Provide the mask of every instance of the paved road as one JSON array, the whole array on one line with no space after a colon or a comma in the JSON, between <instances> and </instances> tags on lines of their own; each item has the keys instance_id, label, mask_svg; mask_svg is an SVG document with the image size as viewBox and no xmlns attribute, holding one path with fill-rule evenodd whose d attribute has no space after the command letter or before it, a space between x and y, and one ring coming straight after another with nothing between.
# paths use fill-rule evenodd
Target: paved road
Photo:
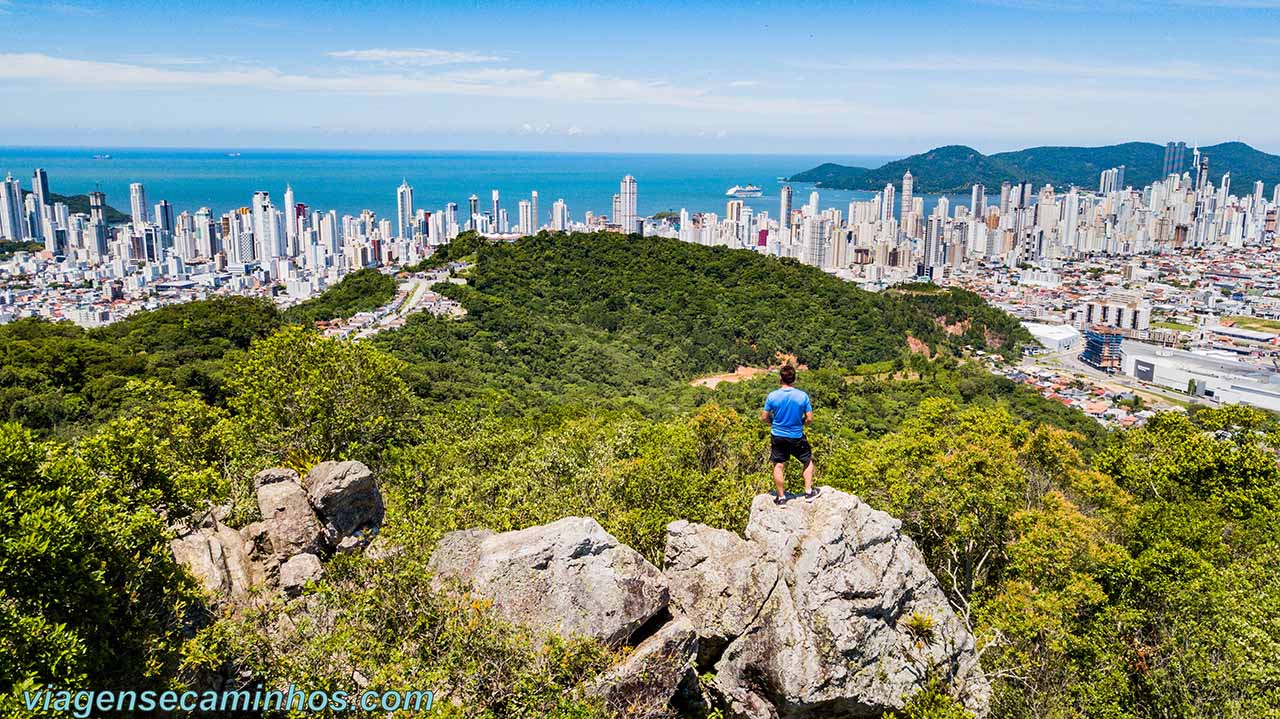
<instances>
[{"instance_id":1,"label":"paved road","mask_svg":"<svg viewBox=\"0 0 1280 719\"><path fill-rule=\"evenodd\" d=\"M1054 368L1085 376L1096 384L1107 386L1116 391L1132 391L1141 395L1148 399L1160 399L1179 405L1185 405L1192 402L1214 406L1218 404L1208 397L1194 397L1135 379L1131 376L1120 374L1109 375L1081 362L1078 357L1080 349L1023 358L1020 365L1023 369Z\"/></svg>"}]
</instances>

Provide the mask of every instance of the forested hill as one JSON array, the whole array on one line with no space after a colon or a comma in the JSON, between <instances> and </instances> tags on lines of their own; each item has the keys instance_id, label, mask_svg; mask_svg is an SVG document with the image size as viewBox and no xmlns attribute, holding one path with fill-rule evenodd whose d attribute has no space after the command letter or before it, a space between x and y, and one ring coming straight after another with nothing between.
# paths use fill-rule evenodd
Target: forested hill
<instances>
[{"instance_id":1,"label":"forested hill","mask_svg":"<svg viewBox=\"0 0 1280 719\"><path fill-rule=\"evenodd\" d=\"M482 384L497 376L503 389L536 388L557 392L573 387L604 396L627 395L644 386L661 386L707 373L731 370L737 365L776 366L779 355L793 355L803 366L848 368L893 359L907 350L909 337L955 354L965 344L1014 354L1027 337L1017 321L964 290L931 287L910 293L874 294L793 260L765 257L751 251L694 245L671 239L649 238L641 242L614 233L543 235L512 242L480 245L468 285L445 288L468 309L464 323L423 316L378 339L417 367L465 375Z\"/></svg>"},{"instance_id":2,"label":"forested hill","mask_svg":"<svg viewBox=\"0 0 1280 719\"><path fill-rule=\"evenodd\" d=\"M90 210L89 196L85 194L69 195L62 195L55 193L50 193L48 199L51 204L60 202L66 205L70 214L89 214ZM130 221L130 215L122 212L110 205L105 205L104 210L105 221L109 224L122 224ZM31 190L23 190L24 197L31 194Z\"/></svg>"},{"instance_id":3,"label":"forested hill","mask_svg":"<svg viewBox=\"0 0 1280 719\"><path fill-rule=\"evenodd\" d=\"M938 193L967 192L975 182L996 189L1003 182L1029 181L1036 185L1095 187L1103 170L1122 165L1126 166L1126 185L1141 187L1160 179L1163 169L1164 146L1152 143L1131 142L1099 147L1044 146L987 155L964 145L943 146L871 169L826 163L792 176L791 181L812 183L831 188L875 191L889 184L900 187L902 176L909 169L913 175L915 192ZM1240 141L1200 147L1201 152L1209 157L1211 177L1216 184L1224 173L1231 172L1233 188L1247 193L1255 181L1262 180L1268 187L1280 182L1280 156L1267 154ZM1191 151L1187 149L1183 171L1191 171Z\"/></svg>"}]
</instances>

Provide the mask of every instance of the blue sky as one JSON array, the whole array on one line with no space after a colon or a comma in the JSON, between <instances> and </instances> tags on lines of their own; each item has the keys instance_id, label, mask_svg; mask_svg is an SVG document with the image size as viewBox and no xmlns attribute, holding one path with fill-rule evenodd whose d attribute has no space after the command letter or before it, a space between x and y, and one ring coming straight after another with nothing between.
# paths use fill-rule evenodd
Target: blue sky
<instances>
[{"instance_id":1,"label":"blue sky","mask_svg":"<svg viewBox=\"0 0 1280 719\"><path fill-rule=\"evenodd\" d=\"M1182 139L1202 145L1235 138L1280 153L1280 0L1192 0L1163 4L1119 1L1001 0L974 3L566 2L466 3L357 2L271 3L0 0L0 145L38 145L352 148L904 154L947 143L966 143L988 152L1041 144L1102 144L1121 141Z\"/></svg>"}]
</instances>

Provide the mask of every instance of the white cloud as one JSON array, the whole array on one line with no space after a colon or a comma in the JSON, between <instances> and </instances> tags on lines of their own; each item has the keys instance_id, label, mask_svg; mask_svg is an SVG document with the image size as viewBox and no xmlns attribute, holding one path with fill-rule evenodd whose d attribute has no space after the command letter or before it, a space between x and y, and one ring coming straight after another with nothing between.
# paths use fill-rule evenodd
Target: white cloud
<instances>
[{"instance_id":1,"label":"white cloud","mask_svg":"<svg viewBox=\"0 0 1280 719\"><path fill-rule=\"evenodd\" d=\"M727 83L728 87L738 88L759 86L761 83L756 80L735 80Z\"/></svg>"},{"instance_id":2,"label":"white cloud","mask_svg":"<svg viewBox=\"0 0 1280 719\"><path fill-rule=\"evenodd\" d=\"M433 66L495 62L504 59L498 56L481 54L470 52L423 48L403 48L399 49L381 48L339 51L327 53L332 57L351 61L410 66Z\"/></svg>"},{"instance_id":3,"label":"white cloud","mask_svg":"<svg viewBox=\"0 0 1280 719\"><path fill-rule=\"evenodd\" d=\"M501 98L530 98L565 103L611 104L789 115L804 115L821 112L839 112L849 119L893 123L906 115L897 111L885 112L845 100L822 98L797 99L778 97L762 98L719 95L704 89L609 76L591 72L556 72L516 68L482 68L431 73L413 72L342 73L331 75L287 73L274 68L241 67L218 70L59 58L41 53L0 53L0 81L37 81L98 90L120 91L148 88L314 93L353 96L388 96L397 97L443 95Z\"/></svg>"},{"instance_id":4,"label":"white cloud","mask_svg":"<svg viewBox=\"0 0 1280 719\"><path fill-rule=\"evenodd\" d=\"M784 64L806 70L875 73L965 73L990 72L996 73L1015 72L1020 76L1035 75L1079 78L1157 80L1212 80L1220 72L1229 70L1190 62L1093 64L1085 62L1064 61L1048 58L1001 56L987 56L972 54L928 54L898 58L866 56L837 61L810 59L785 60Z\"/></svg>"}]
</instances>

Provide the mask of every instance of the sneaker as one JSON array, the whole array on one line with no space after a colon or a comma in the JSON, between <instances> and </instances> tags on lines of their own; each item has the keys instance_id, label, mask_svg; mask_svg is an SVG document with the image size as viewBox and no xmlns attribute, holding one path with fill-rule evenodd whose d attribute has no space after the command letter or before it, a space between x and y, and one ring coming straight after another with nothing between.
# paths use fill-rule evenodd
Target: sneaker
<instances>
[{"instance_id":1,"label":"sneaker","mask_svg":"<svg viewBox=\"0 0 1280 719\"><path fill-rule=\"evenodd\" d=\"M783 506L787 503L788 499L787 497L783 497L775 496L773 501L775 505Z\"/></svg>"},{"instance_id":2,"label":"sneaker","mask_svg":"<svg viewBox=\"0 0 1280 719\"><path fill-rule=\"evenodd\" d=\"M820 488L814 487L805 494L806 499L812 499L816 497L820 494Z\"/></svg>"}]
</instances>

